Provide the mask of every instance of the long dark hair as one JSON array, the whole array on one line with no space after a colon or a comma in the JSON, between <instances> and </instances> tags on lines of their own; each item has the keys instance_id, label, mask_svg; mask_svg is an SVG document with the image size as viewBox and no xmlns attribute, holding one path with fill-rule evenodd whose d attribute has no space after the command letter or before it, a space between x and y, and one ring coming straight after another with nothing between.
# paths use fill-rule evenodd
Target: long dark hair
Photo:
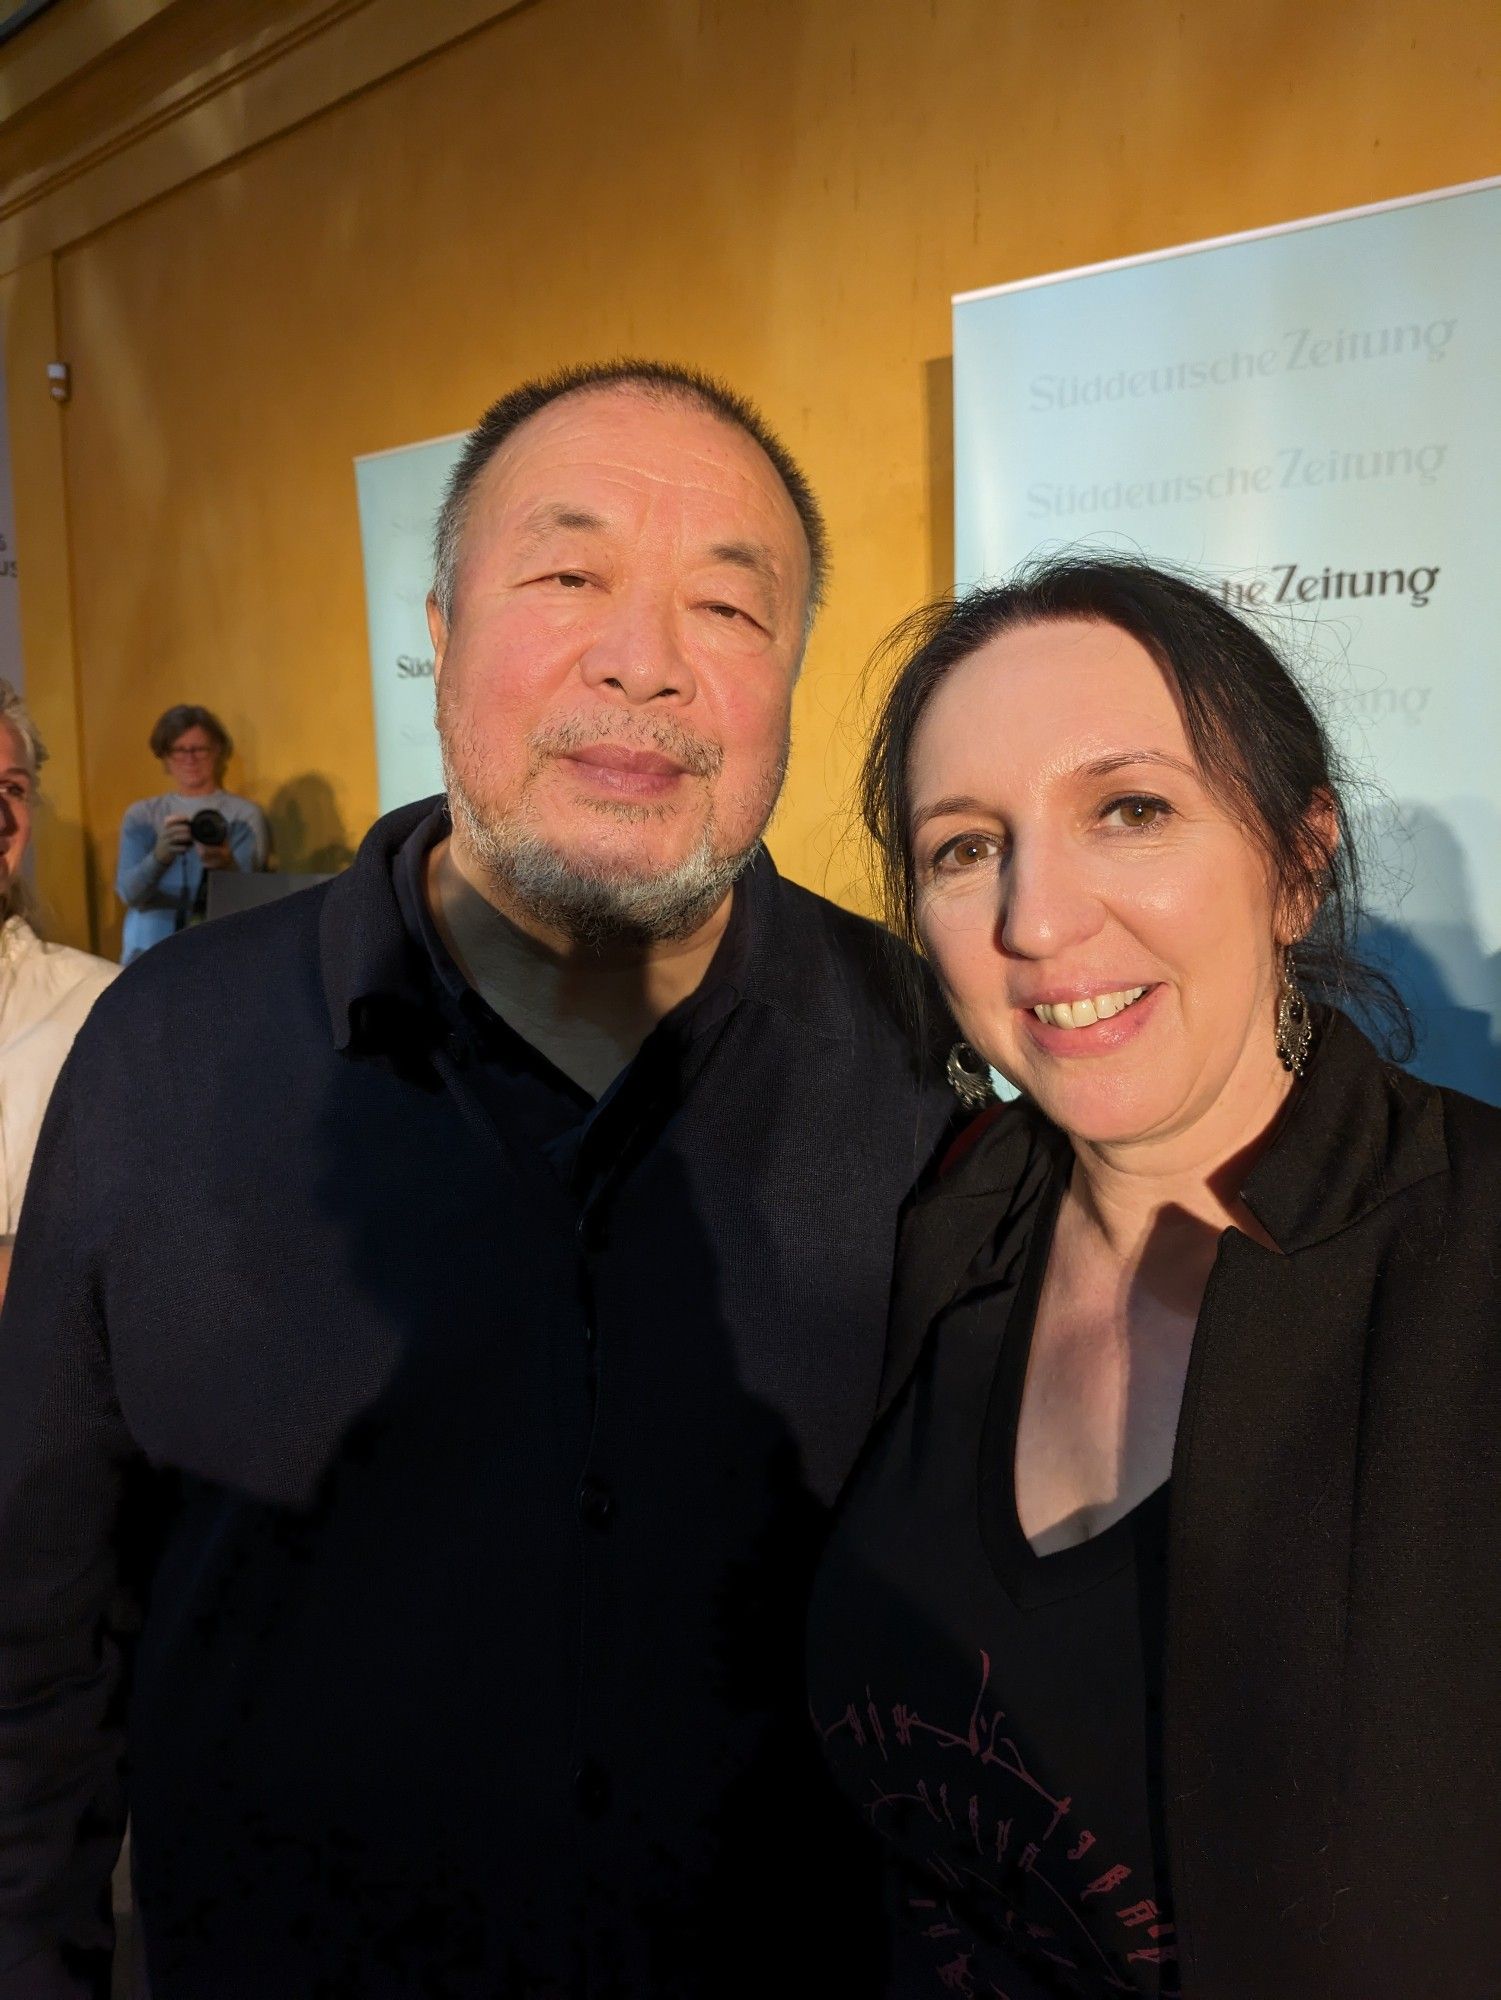
<instances>
[{"instance_id":1,"label":"long dark hair","mask_svg":"<svg viewBox=\"0 0 1501 2000\"><path fill-rule=\"evenodd\" d=\"M1031 625L1079 619L1113 625L1137 640L1166 671L1181 701L1190 744L1211 788L1263 850L1284 906L1316 912L1295 953L1299 981L1314 999L1353 1009L1380 1031L1391 1055L1402 1061L1412 1050L1411 1017L1391 980L1361 959L1357 946L1361 909L1360 865L1346 804L1347 780L1324 728L1290 670L1266 638L1207 589L1183 575L1139 561L1098 556L1065 555L1032 562L1005 582L931 604L904 620L878 649L873 666L890 674L864 762L859 797L865 829L873 845L888 929L920 953L911 829L910 756L915 731L931 699L950 671L1002 632ZM1314 823L1321 807L1338 831L1332 853ZM920 991L907 981L913 1013L920 1017Z\"/></svg>"}]
</instances>

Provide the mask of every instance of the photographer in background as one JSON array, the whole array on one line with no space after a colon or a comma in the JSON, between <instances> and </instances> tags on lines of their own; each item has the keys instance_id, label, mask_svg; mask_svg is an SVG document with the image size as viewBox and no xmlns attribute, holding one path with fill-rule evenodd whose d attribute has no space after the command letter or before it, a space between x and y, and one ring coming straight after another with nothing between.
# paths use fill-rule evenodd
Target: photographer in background
<instances>
[{"instance_id":1,"label":"photographer in background","mask_svg":"<svg viewBox=\"0 0 1501 2000\"><path fill-rule=\"evenodd\" d=\"M117 974L115 966L81 951L42 941L34 927L34 900L21 869L29 844L39 770L46 753L34 722L8 682L0 679L0 1300L8 1281L11 1246L43 1116L58 1072L94 999Z\"/></svg>"},{"instance_id":2,"label":"photographer in background","mask_svg":"<svg viewBox=\"0 0 1501 2000\"><path fill-rule=\"evenodd\" d=\"M161 761L172 789L129 806L122 821L116 889L127 908L123 933L122 964L128 964L144 950L204 915L208 871L235 868L248 873L265 868L270 844L265 817L258 805L223 789L223 775L234 746L226 728L209 709L183 703L166 710L150 732L150 749Z\"/></svg>"}]
</instances>

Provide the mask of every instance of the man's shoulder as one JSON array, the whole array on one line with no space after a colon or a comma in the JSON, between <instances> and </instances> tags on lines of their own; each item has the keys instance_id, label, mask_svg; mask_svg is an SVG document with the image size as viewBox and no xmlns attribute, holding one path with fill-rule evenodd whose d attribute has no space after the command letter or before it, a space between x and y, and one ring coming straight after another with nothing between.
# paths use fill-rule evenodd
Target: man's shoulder
<instances>
[{"instance_id":1,"label":"man's shoulder","mask_svg":"<svg viewBox=\"0 0 1501 2000\"><path fill-rule=\"evenodd\" d=\"M318 884L247 910L192 927L162 941L134 960L103 997L93 1017L99 1034L112 1025L193 1016L194 1010L221 997L236 1015L265 1018L264 1001L270 991L305 984L310 975L317 980L320 913L332 884ZM219 1015L221 1031L229 1017Z\"/></svg>"},{"instance_id":2,"label":"man's shoulder","mask_svg":"<svg viewBox=\"0 0 1501 2000\"><path fill-rule=\"evenodd\" d=\"M811 945L820 943L861 968L886 959L898 963L912 956L880 923L779 874L775 878L775 919L784 941L802 939Z\"/></svg>"},{"instance_id":3,"label":"man's shoulder","mask_svg":"<svg viewBox=\"0 0 1501 2000\"><path fill-rule=\"evenodd\" d=\"M774 921L777 933L775 955L785 975L804 981L816 976L821 956L826 967L832 961L853 1012L893 1030L904 1040L919 1034L918 1017L925 1017L924 1040L935 1022L947 1020L947 1011L929 971L915 953L878 922L778 874L774 879Z\"/></svg>"}]
</instances>

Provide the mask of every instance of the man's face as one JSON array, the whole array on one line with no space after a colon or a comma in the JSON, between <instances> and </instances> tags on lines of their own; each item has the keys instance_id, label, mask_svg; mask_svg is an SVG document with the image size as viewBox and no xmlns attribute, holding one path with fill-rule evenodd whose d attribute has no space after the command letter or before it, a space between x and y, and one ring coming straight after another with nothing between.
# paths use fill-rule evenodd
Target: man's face
<instances>
[{"instance_id":1,"label":"man's face","mask_svg":"<svg viewBox=\"0 0 1501 2000\"><path fill-rule=\"evenodd\" d=\"M569 880L628 905L658 884L714 880L755 845L775 803L787 755L791 691L803 640L810 571L804 531L777 472L751 438L703 408L624 387L579 392L546 407L510 437L479 478L466 524L450 623L430 604L440 732L457 828L503 873L499 855L523 850Z\"/></svg>"}]
</instances>

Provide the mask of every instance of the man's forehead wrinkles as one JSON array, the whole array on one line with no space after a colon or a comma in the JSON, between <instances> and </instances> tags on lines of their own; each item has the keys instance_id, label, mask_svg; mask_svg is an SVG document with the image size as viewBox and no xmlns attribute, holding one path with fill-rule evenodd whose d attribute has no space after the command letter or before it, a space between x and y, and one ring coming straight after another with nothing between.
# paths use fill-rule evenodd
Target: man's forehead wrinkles
<instances>
[{"instance_id":1,"label":"man's forehead wrinkles","mask_svg":"<svg viewBox=\"0 0 1501 2000\"><path fill-rule=\"evenodd\" d=\"M581 451L576 454L558 453L554 462L560 474L576 473L598 478L604 483L617 482L633 486L650 487L661 493L696 494L710 500L723 500L730 482L750 494L762 507L775 508L775 497L769 483L763 484L746 468L723 466L701 454L698 463L711 466L720 476L698 477L679 468L667 469L655 468L636 460L601 457L598 453ZM535 477L546 477L553 467L535 468Z\"/></svg>"}]
</instances>

